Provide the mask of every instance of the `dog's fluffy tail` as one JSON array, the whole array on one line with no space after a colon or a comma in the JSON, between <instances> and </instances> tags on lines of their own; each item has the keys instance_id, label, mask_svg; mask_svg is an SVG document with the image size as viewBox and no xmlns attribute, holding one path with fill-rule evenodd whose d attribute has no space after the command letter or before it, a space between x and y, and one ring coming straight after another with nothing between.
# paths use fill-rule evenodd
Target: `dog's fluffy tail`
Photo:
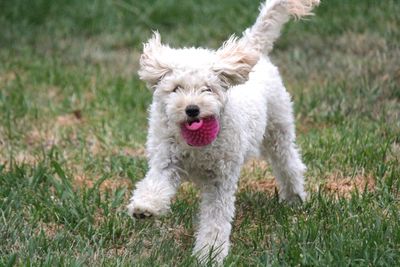
<instances>
[{"instance_id":1,"label":"dog's fluffy tail","mask_svg":"<svg viewBox=\"0 0 400 267\"><path fill-rule=\"evenodd\" d=\"M246 30L243 34L242 41L254 49L267 55L272 49L274 43L279 36L283 25L289 21L290 17L293 17L297 19L308 15L312 15L311 11L313 7L319 4L319 0L267 0L260 8L260 13L254 25Z\"/></svg>"}]
</instances>

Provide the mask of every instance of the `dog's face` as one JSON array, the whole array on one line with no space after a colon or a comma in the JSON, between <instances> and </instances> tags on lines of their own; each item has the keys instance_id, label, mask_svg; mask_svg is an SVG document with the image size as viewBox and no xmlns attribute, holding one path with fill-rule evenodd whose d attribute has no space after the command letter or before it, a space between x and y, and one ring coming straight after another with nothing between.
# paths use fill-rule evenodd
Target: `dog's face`
<instances>
[{"instance_id":1,"label":"dog's face","mask_svg":"<svg viewBox=\"0 0 400 267\"><path fill-rule=\"evenodd\" d=\"M140 61L139 77L146 81L149 87L153 92L153 99L160 104L170 126L179 126L183 123L195 121L202 118L211 117L219 118L225 102L225 96L230 87L247 81L249 73L259 58L259 54L246 48L244 44L232 38L216 51L197 48L174 49L162 44L158 32L145 45Z\"/></svg>"}]
</instances>

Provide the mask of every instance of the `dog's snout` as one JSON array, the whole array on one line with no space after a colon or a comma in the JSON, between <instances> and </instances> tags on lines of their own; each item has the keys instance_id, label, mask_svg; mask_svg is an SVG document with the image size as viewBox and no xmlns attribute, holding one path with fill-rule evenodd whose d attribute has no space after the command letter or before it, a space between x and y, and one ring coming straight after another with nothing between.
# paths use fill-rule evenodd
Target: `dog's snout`
<instances>
[{"instance_id":1,"label":"dog's snout","mask_svg":"<svg viewBox=\"0 0 400 267\"><path fill-rule=\"evenodd\" d=\"M200 114L200 110L199 106L195 105L188 105L185 110L185 112L188 116L193 118L199 115Z\"/></svg>"}]
</instances>

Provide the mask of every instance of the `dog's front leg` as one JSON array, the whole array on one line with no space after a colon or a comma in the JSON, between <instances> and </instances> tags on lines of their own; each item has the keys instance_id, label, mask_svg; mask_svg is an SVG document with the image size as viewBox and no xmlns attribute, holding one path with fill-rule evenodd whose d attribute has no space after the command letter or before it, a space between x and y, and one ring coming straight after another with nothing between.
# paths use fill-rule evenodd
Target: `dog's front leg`
<instances>
[{"instance_id":1,"label":"dog's front leg","mask_svg":"<svg viewBox=\"0 0 400 267\"><path fill-rule=\"evenodd\" d=\"M230 244L229 240L231 229L231 222L234 216L234 211L235 193L237 186L237 182L239 175L239 169L234 174L229 177L224 177L216 181L205 184L201 187L201 199L198 231L196 235L196 239L194 249L194 255L196 255L201 262L205 263L210 260L219 264L221 264L223 260L228 254Z\"/></svg>"},{"instance_id":2,"label":"dog's front leg","mask_svg":"<svg viewBox=\"0 0 400 267\"><path fill-rule=\"evenodd\" d=\"M128 206L128 213L133 216L138 218L147 217L154 215L156 216L163 215L169 211L171 198L174 196L179 185L179 175L174 167L168 166L170 167L163 168L151 167L144 179L137 184L132 196L130 200L130 204Z\"/></svg>"}]
</instances>

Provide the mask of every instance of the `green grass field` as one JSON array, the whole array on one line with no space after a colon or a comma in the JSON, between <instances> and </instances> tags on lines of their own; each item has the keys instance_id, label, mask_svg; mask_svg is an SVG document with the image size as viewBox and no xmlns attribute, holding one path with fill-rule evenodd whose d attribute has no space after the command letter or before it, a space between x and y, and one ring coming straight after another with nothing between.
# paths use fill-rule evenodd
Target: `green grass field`
<instances>
[{"instance_id":1,"label":"green grass field","mask_svg":"<svg viewBox=\"0 0 400 267\"><path fill-rule=\"evenodd\" d=\"M138 62L142 44L151 34L151 29L158 29L164 40L174 46L188 45L217 47L232 33L238 34L253 22L257 15L258 1L164 0L98 0L88 1L68 0L0 1L0 266L197 266L197 260L191 256L198 203L197 190L189 184L183 185L174 201L171 214L163 218L134 221L124 211L135 182L143 177L148 167L144 153L147 122L146 110L152 96L137 76ZM396 0L325 0L316 11L316 17L288 24L272 55L273 60L279 67L295 103L298 140L307 167L307 184L311 199L301 207L291 207L278 203L270 169L265 163L254 161L244 167L236 204L237 210L231 239L233 244L225 266L400 266L400 2Z\"/></svg>"}]
</instances>

